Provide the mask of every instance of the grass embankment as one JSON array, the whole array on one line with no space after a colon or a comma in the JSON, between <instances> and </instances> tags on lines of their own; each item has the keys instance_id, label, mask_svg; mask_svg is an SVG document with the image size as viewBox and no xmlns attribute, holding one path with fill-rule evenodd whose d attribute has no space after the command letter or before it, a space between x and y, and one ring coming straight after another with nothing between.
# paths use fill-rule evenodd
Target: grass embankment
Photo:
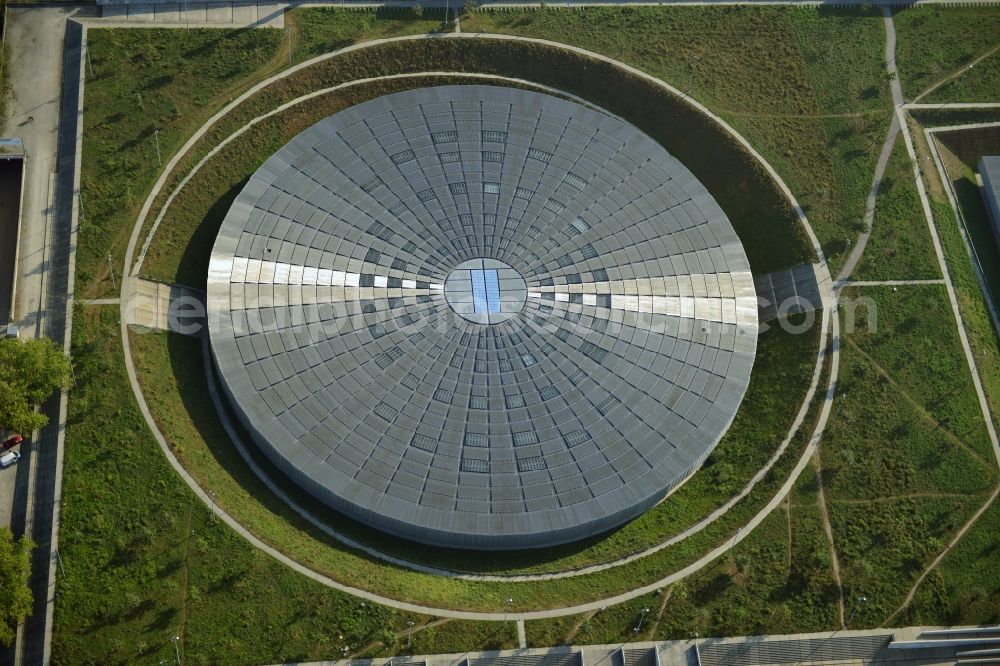
<instances>
[{"instance_id":1,"label":"grass embankment","mask_svg":"<svg viewBox=\"0 0 1000 666\"><path fill-rule=\"evenodd\" d=\"M287 36L291 30L292 63L331 49L370 39L435 31L441 24L439 12L426 11L419 20L409 12L391 10L338 12L334 20L326 9L300 9L286 13L287 30L149 29L142 28L94 29L88 30L88 48L93 71L85 83L84 154L81 170L81 194L85 215L79 231L76 278L80 296L91 298L110 294L114 291L106 257L111 254L115 271L120 273L128 238L146 196L164 165L188 138L223 105L259 81L289 65Z\"/></svg>"},{"instance_id":2,"label":"grass embankment","mask_svg":"<svg viewBox=\"0 0 1000 666\"><path fill-rule=\"evenodd\" d=\"M759 164L711 120L647 81L623 74L612 66L549 47L482 40L429 40L417 42L385 44L340 56L295 73L245 101L206 135L170 178L170 188L213 147L253 119L301 95L342 82L397 73L428 71L463 71L489 73L528 79L583 96L629 119L661 143L704 183L726 212L741 237L755 272L766 272L811 261L813 255L789 203ZM161 244L162 260L152 255L144 273L159 279L202 285L210 247L202 248L199 261L189 270L178 257L188 246L169 240ZM186 189L168 211L163 228L176 228L181 240L204 222L204 209L199 202L184 203ZM153 209L154 213L163 206L169 187L158 199ZM220 195L220 184L210 183L211 191ZM238 180L224 184L238 191Z\"/></svg>"},{"instance_id":3,"label":"grass embankment","mask_svg":"<svg viewBox=\"0 0 1000 666\"><path fill-rule=\"evenodd\" d=\"M921 572L994 488L998 478L996 464L943 286L910 286L895 291L887 287L844 290L845 314L857 299L868 298L868 305L857 309L852 332L848 315L843 315L844 334L839 392L822 450L825 487L847 598L864 595L869 599L858 611L857 620L866 625L884 622L900 604Z\"/></svg>"},{"instance_id":4,"label":"grass embankment","mask_svg":"<svg viewBox=\"0 0 1000 666\"><path fill-rule=\"evenodd\" d=\"M709 465L710 474L698 476L661 508L654 510L613 535L591 540L590 548L581 550L580 545L533 554L490 559L420 548L417 555L374 532L338 519L334 521L351 535L386 549L400 551L402 556L463 569L546 571L607 560L655 543L685 527L742 487L753 473L762 466L786 432L808 380L814 352L815 338L807 335L768 350L763 342L754 379L744 410ZM184 189L172 204L151 248L145 270L154 277L199 285L203 284L211 242L231 200L246 179L265 158L297 132L326 115L370 96L427 83L413 80L370 84L310 100L257 125L252 131L214 156ZM795 387L780 398L775 396L773 386ZM281 100L304 91L280 91ZM778 332L764 340L773 343ZM265 110L255 103L255 114ZM202 474L214 476L209 469Z\"/></svg>"},{"instance_id":5,"label":"grass embankment","mask_svg":"<svg viewBox=\"0 0 1000 666\"><path fill-rule=\"evenodd\" d=\"M1000 351L997 335L986 307L982 292L960 233L957 220L951 207L947 202L932 201L932 211L952 280L970 344L996 427L1000 413Z\"/></svg>"},{"instance_id":6,"label":"grass embankment","mask_svg":"<svg viewBox=\"0 0 1000 666\"><path fill-rule=\"evenodd\" d=\"M888 90L883 60L884 31L878 10L814 8L635 7L568 10L479 11L463 17L462 29L522 35L572 44L622 60L687 92L718 114L740 132L771 162L805 209L833 268L839 267L861 229L866 199L878 151L890 118Z\"/></svg>"},{"instance_id":7,"label":"grass embankment","mask_svg":"<svg viewBox=\"0 0 1000 666\"><path fill-rule=\"evenodd\" d=\"M920 99L921 103L990 102L996 101L996 92L1000 86L1000 53L994 51L1000 44L1000 8L994 6L966 7L920 6L897 11L894 17L897 34L897 64L905 98L910 101L944 79L956 75ZM994 52L969 69L970 64L990 51Z\"/></svg>"},{"instance_id":8,"label":"grass embankment","mask_svg":"<svg viewBox=\"0 0 1000 666\"><path fill-rule=\"evenodd\" d=\"M192 132L224 100L234 96L258 76L258 71L276 69L280 60L281 32L270 30L226 31L211 30L113 29L88 31L88 48L94 72L85 83L81 196L85 215L79 229L76 276L80 296L90 298L113 292L107 257L111 255L116 272L120 272L131 227L160 170L157 154L158 141L161 161L165 161ZM168 41L171 48L163 48L163 41Z\"/></svg>"},{"instance_id":9,"label":"grass embankment","mask_svg":"<svg viewBox=\"0 0 1000 666\"><path fill-rule=\"evenodd\" d=\"M877 195L871 235L862 258L854 272L850 277L855 280L941 279L941 275L914 179L912 167L902 137L898 137Z\"/></svg>"}]
</instances>

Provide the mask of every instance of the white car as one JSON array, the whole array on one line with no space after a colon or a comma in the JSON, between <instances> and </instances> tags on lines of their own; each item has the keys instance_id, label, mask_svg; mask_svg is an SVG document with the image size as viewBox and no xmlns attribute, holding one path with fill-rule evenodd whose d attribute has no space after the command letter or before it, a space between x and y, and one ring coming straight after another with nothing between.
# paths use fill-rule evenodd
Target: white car
<instances>
[{"instance_id":1,"label":"white car","mask_svg":"<svg viewBox=\"0 0 1000 666\"><path fill-rule=\"evenodd\" d=\"M13 451L8 451L0 455L0 468L5 468L10 466L16 463L20 459L21 455L19 452Z\"/></svg>"}]
</instances>

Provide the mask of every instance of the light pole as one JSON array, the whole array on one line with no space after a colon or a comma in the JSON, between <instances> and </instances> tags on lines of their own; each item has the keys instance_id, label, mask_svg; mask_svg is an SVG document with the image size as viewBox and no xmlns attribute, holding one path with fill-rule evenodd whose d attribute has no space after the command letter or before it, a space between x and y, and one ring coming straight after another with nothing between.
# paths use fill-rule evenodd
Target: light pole
<instances>
[{"instance_id":1,"label":"light pole","mask_svg":"<svg viewBox=\"0 0 1000 666\"><path fill-rule=\"evenodd\" d=\"M158 165L162 165L161 153L158 141L158 129L154 129L154 139L157 157Z\"/></svg>"},{"instance_id":2,"label":"light pole","mask_svg":"<svg viewBox=\"0 0 1000 666\"><path fill-rule=\"evenodd\" d=\"M857 602L855 606L852 610L851 614L848 619L845 623L844 628L847 629L852 621L854 616L861 605L867 602L867 598L863 595L858 597Z\"/></svg>"},{"instance_id":3,"label":"light pole","mask_svg":"<svg viewBox=\"0 0 1000 666\"><path fill-rule=\"evenodd\" d=\"M112 259L111 254L107 255L107 260L109 267L110 274L113 284L114 290L117 290L117 286L114 273L114 268L112 263Z\"/></svg>"},{"instance_id":4,"label":"light pole","mask_svg":"<svg viewBox=\"0 0 1000 666\"><path fill-rule=\"evenodd\" d=\"M180 639L179 635L175 635L170 638L173 643L175 651L175 658L177 666L180 666L181 662L180 659L178 643Z\"/></svg>"},{"instance_id":5,"label":"light pole","mask_svg":"<svg viewBox=\"0 0 1000 666\"><path fill-rule=\"evenodd\" d=\"M743 529L742 525L736 531L733 538L731 545L731 547L735 545L738 538Z\"/></svg>"},{"instance_id":6,"label":"light pole","mask_svg":"<svg viewBox=\"0 0 1000 666\"><path fill-rule=\"evenodd\" d=\"M650 612L650 608L642 608L639 621L637 625L633 629L634 634L638 635L641 630L645 616Z\"/></svg>"},{"instance_id":7,"label":"light pole","mask_svg":"<svg viewBox=\"0 0 1000 666\"><path fill-rule=\"evenodd\" d=\"M415 623L412 621L408 621L407 624L408 629L407 636L407 650L409 650L411 646L411 640L413 629Z\"/></svg>"},{"instance_id":8,"label":"light pole","mask_svg":"<svg viewBox=\"0 0 1000 666\"><path fill-rule=\"evenodd\" d=\"M211 518L214 523L216 519L216 496L214 491L208 491L208 495L210 496L211 500Z\"/></svg>"},{"instance_id":9,"label":"light pole","mask_svg":"<svg viewBox=\"0 0 1000 666\"><path fill-rule=\"evenodd\" d=\"M507 623L509 609L513 602L513 598L509 597L505 599L504 614L504 623Z\"/></svg>"}]
</instances>

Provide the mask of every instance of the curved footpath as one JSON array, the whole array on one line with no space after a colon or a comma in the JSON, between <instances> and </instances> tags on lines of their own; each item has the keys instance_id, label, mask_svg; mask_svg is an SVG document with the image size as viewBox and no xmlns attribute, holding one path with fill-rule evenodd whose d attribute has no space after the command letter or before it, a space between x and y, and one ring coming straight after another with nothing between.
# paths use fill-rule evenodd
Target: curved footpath
<instances>
[{"instance_id":1,"label":"curved footpath","mask_svg":"<svg viewBox=\"0 0 1000 666\"><path fill-rule=\"evenodd\" d=\"M594 573L630 563L673 545L701 531L723 515L752 491L758 482L770 472L798 433L811 405L814 391L807 394L786 436L767 462L738 493L693 525L654 545L605 562L554 572L514 574L486 574L436 567L391 555L360 542L337 530L290 498L252 458L239 433L230 420L217 393L215 382L209 381L209 387L218 414L234 445L246 463L269 489L274 494L317 528L352 549L394 565L423 573L465 580L488 582L522 582L572 577ZM248 122L209 151L174 188L148 231L133 272L139 271L156 232L171 204L191 179L221 150L260 122L308 100L353 86L384 80L446 76L463 76L461 72L435 71L392 75L361 79L314 91L288 102ZM493 80L532 86L550 93L566 96L615 117L611 112L564 91L522 79L486 74L473 74L470 78ZM210 356L206 355L205 362L210 373Z\"/></svg>"},{"instance_id":2,"label":"curved footpath","mask_svg":"<svg viewBox=\"0 0 1000 666\"><path fill-rule=\"evenodd\" d=\"M633 599L680 580L700 570L733 548L770 514L785 498L816 451L829 416L837 381L840 340L833 283L820 245L804 213L787 186L769 163L748 142L723 120L698 102L666 83L619 61L583 49L546 40L491 34L451 33L444 35L424 35L375 40L347 47L298 64L257 84L231 102L206 122L168 162L145 202L131 234L124 263L130 269L122 281L136 278L141 262L135 262L136 246L147 217L155 199L182 158L213 125L248 98L275 82L300 70L341 54L386 43L410 40L480 38L528 42L570 51L582 56L606 62L658 86L683 99L719 124L763 166L792 204L819 260L816 270L824 305L817 362L805 403L796 420L800 425L816 392L828 355L831 364L829 379L816 427L805 450L783 485L766 506L728 540L685 568L650 584L604 599L562 608L520 612L478 612L439 608L404 602L346 585L308 568L263 542L216 505L215 511L220 518L258 548L295 570L325 585L368 600L410 612L459 619L500 621L541 619L587 612ZM130 384L144 418L170 464L206 506L212 506L211 498L179 463L153 419L139 386L128 342L127 320L122 316L120 329L125 363Z\"/></svg>"}]
</instances>

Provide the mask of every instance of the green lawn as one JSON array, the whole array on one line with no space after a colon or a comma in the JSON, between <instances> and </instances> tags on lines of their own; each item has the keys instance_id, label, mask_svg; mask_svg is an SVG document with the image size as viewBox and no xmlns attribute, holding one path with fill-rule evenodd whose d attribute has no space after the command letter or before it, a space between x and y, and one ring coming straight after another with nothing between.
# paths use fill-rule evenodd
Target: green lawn
<instances>
[{"instance_id":1,"label":"green lawn","mask_svg":"<svg viewBox=\"0 0 1000 666\"><path fill-rule=\"evenodd\" d=\"M112 293L107 257L110 253L116 272L120 272L129 234L146 195L158 175L157 142L164 162L216 108L261 75L280 66L281 32L272 30L221 31L217 30L124 29L89 30L88 47L94 74L85 83L81 188L84 216L80 226L75 277L83 298Z\"/></svg>"},{"instance_id":2,"label":"green lawn","mask_svg":"<svg viewBox=\"0 0 1000 666\"><path fill-rule=\"evenodd\" d=\"M867 596L868 600L858 611L859 622L878 625L894 612L923 568L937 556L960 525L980 506L999 481L996 466L943 286L907 286L894 291L887 287L844 290L847 303L863 297L869 299L868 308L859 308L855 331L845 330L838 399L821 449L827 498L847 597ZM875 320L875 332L867 328Z\"/></svg>"},{"instance_id":3,"label":"green lawn","mask_svg":"<svg viewBox=\"0 0 1000 666\"><path fill-rule=\"evenodd\" d=\"M428 11L418 19L409 12L389 10L335 11L323 9L299 9L286 13L286 30L150 29L89 29L88 46L93 72L85 84L84 151L81 174L81 194L85 215L79 231L76 280L84 297L92 298L113 292L106 256L111 255L116 272L120 272L129 235L147 194L162 169L157 159L157 141L162 163L166 163L194 131L225 104L254 83L287 66L290 34L293 63L362 40L435 31L441 24L439 13Z\"/></svg>"},{"instance_id":4,"label":"green lawn","mask_svg":"<svg viewBox=\"0 0 1000 666\"><path fill-rule=\"evenodd\" d=\"M968 67L975 59L1000 45L1000 8L987 6L973 7L918 6L896 12L894 18L897 34L897 65L905 97L910 101L942 79ZM996 100L1000 84L1000 60L994 55L934 91L920 101L924 103L967 101L987 102Z\"/></svg>"},{"instance_id":5,"label":"green lawn","mask_svg":"<svg viewBox=\"0 0 1000 666\"><path fill-rule=\"evenodd\" d=\"M690 637L692 630L703 636L741 635L819 631L835 625L837 593L832 576L830 547L822 528L820 510L813 492L815 478L811 468L807 468L786 503L776 510L736 548L712 566L683 584L683 593L670 603L656 634L656 639L681 639Z\"/></svg>"},{"instance_id":6,"label":"green lawn","mask_svg":"<svg viewBox=\"0 0 1000 666\"><path fill-rule=\"evenodd\" d=\"M408 642L406 638L398 639L393 649L373 650L368 654L372 657L390 657L401 654L415 655L432 654L463 653L469 651L481 651L516 648L517 644L516 624L512 622L474 622L458 620L451 620L444 623L423 629L413 634Z\"/></svg>"},{"instance_id":7,"label":"green lawn","mask_svg":"<svg viewBox=\"0 0 1000 666\"><path fill-rule=\"evenodd\" d=\"M888 618L903 601L910 587L923 570L944 548L951 536L982 502L983 498L974 496L932 497L913 496L902 498L887 498L861 503L830 502L830 511L845 590L845 599L855 600L864 595L866 602L858 605L858 611L852 624L857 627L877 626ZM937 625L947 621L940 616L931 623ZM987 573L984 582L992 580Z\"/></svg>"},{"instance_id":8,"label":"green lawn","mask_svg":"<svg viewBox=\"0 0 1000 666\"><path fill-rule=\"evenodd\" d=\"M846 339L845 356L855 346L868 359L887 374L900 389L897 394L906 396L939 424L945 433L952 435L970 450L994 467L993 453L958 337L958 332L943 286L931 285L900 288L878 287L845 290L843 312L849 312L851 303L861 303L861 299L869 299L870 307L857 306L853 332L845 317L844 334ZM848 372L839 391L850 392L852 376ZM859 381L853 384L863 391L869 390L871 381ZM860 403L875 402L874 396L859 396ZM871 380L875 375L865 372L864 377Z\"/></svg>"},{"instance_id":9,"label":"green lawn","mask_svg":"<svg viewBox=\"0 0 1000 666\"><path fill-rule=\"evenodd\" d=\"M912 167L902 137L898 137L877 196L872 232L862 258L851 277L855 280L940 279L941 275L914 180Z\"/></svg>"},{"instance_id":10,"label":"green lawn","mask_svg":"<svg viewBox=\"0 0 1000 666\"><path fill-rule=\"evenodd\" d=\"M652 84L632 76L624 76L614 67L548 47L497 42L493 40L423 40L418 42L385 44L318 63L292 75L248 99L208 133L178 167L169 181L173 187L208 150L255 118L306 93L347 81L402 72L427 71L463 71L492 73L536 81L587 97L634 122L685 163L715 196L742 237L753 268L762 273L811 261L812 253L791 206L760 165L713 122ZM181 224L189 228L202 220L186 213L183 202L177 202ZM154 213L164 206L169 189L161 194L153 208ZM261 161L265 151L243 146ZM208 188L218 192L221 185L213 182ZM599 88L592 85L596 78L604 82ZM226 189L239 185L232 178ZM718 169L719 164L727 164L727 170Z\"/></svg>"},{"instance_id":11,"label":"green lawn","mask_svg":"<svg viewBox=\"0 0 1000 666\"><path fill-rule=\"evenodd\" d=\"M995 501L991 506L947 555L920 587L910 607L893 622L900 626L942 622L951 625L969 624L994 625L1000 622L1000 582L995 574L1000 568L1000 549L997 545L997 535L1000 531L1000 505Z\"/></svg>"},{"instance_id":12,"label":"green lawn","mask_svg":"<svg viewBox=\"0 0 1000 666\"><path fill-rule=\"evenodd\" d=\"M690 93L738 129L776 168L804 207L834 269L841 264L859 231L877 154L889 121L888 89L882 60L884 37L880 12L865 9L662 7L565 10L479 11L463 19L463 29L526 35L577 45L624 61Z\"/></svg>"},{"instance_id":13,"label":"green lawn","mask_svg":"<svg viewBox=\"0 0 1000 666\"><path fill-rule=\"evenodd\" d=\"M439 9L426 9L417 14L411 9L389 7L376 9L368 8L353 9L346 11L332 7L295 8L284 15L288 26L284 30L287 48L288 33L291 32L292 60L297 62L359 42L374 39L440 32L443 24L444 11Z\"/></svg>"},{"instance_id":14,"label":"green lawn","mask_svg":"<svg viewBox=\"0 0 1000 666\"><path fill-rule=\"evenodd\" d=\"M996 622L1000 616L1000 604L996 593L997 523L998 507L995 503L947 555L939 568L932 572L918 589L912 604L896 617L895 624L916 623L930 617L938 624L986 624ZM967 332L995 425L1000 404L1000 357L996 334L984 303L982 293L960 235L958 223L949 204L934 199L932 210L954 285ZM981 498L965 510L970 513L981 505Z\"/></svg>"},{"instance_id":15,"label":"green lawn","mask_svg":"<svg viewBox=\"0 0 1000 666\"><path fill-rule=\"evenodd\" d=\"M839 396L823 450L825 482L831 496L840 499L858 500L919 493L976 494L992 489L997 476L991 459L967 447L966 439L953 432L949 423L941 424L908 389L908 385L882 369L880 364L849 340L843 351Z\"/></svg>"},{"instance_id":16,"label":"green lawn","mask_svg":"<svg viewBox=\"0 0 1000 666\"><path fill-rule=\"evenodd\" d=\"M695 575L664 590L594 614L527 622L526 629L530 646L565 644L567 636L572 644L600 643L614 644L626 641L691 639L696 633L702 637L819 631L835 626L837 593L832 576L830 546L822 528L820 512L814 493L815 477L810 467L797 484L788 503L784 503L732 551ZM643 607L651 609L638 636L634 631Z\"/></svg>"}]
</instances>

